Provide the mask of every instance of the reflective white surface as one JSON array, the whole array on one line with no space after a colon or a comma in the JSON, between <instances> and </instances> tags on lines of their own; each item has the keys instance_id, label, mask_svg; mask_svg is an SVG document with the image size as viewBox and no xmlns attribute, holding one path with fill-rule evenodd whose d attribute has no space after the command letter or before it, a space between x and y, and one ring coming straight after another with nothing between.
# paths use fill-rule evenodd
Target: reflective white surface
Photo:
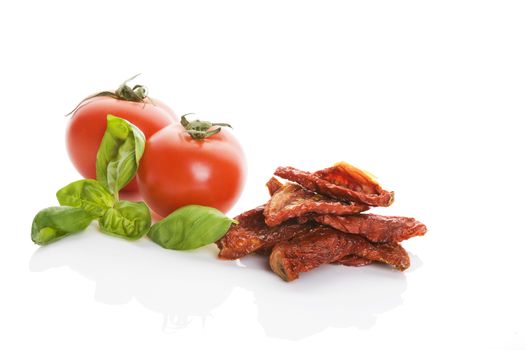
<instances>
[{"instance_id":1,"label":"reflective white surface","mask_svg":"<svg viewBox=\"0 0 525 350\"><path fill-rule=\"evenodd\" d=\"M47 247L38 248L30 259L29 267L32 272L44 272L56 267L66 267L95 283L94 301L108 305L123 305L135 300L146 309L159 315L159 328L166 332L187 327L191 322L204 321L228 299L237 288L250 293L255 302L258 321L268 336L293 340L302 339L332 327L366 329L373 327L378 316L402 304L402 295L408 287L405 274L394 272L384 266L373 266L351 269L340 266L325 266L304 276L296 283L285 284L269 271L266 257L256 256L243 259L239 262L216 261L216 248L209 247L195 252L173 252L160 249L151 242L143 240L135 244L125 244L120 240L93 232L89 232ZM421 261L415 257L413 271L419 267Z\"/></svg>"},{"instance_id":2,"label":"reflective white surface","mask_svg":"<svg viewBox=\"0 0 525 350\"><path fill-rule=\"evenodd\" d=\"M510 1L374 2L236 1L206 2L90 2L89 6L68 2L21 1L3 6L0 15L2 51L0 58L1 133L0 330L0 349L223 349L517 349L525 349L525 312L523 272L525 174L523 125L525 87L524 4ZM148 85L151 95L164 101L180 114L196 111L201 118L231 123L248 157L249 175L242 198L230 212L232 216L265 202L268 197L264 184L277 166L286 164L313 171L344 159L377 175L385 188L397 191L394 206L373 212L417 217L429 227L428 235L402 243L413 259L411 268L402 273L377 265L357 268L329 265L304 274L293 283L285 283L269 270L265 257L254 256L235 261L218 261L214 245L188 253L164 250L145 238L133 243L98 233L95 223L88 230L45 247L34 246L29 237L30 222L39 209L56 204L55 190L79 178L68 159L64 144L65 115L82 97L101 89L110 89L137 72L145 73L138 82Z\"/></svg>"}]
</instances>

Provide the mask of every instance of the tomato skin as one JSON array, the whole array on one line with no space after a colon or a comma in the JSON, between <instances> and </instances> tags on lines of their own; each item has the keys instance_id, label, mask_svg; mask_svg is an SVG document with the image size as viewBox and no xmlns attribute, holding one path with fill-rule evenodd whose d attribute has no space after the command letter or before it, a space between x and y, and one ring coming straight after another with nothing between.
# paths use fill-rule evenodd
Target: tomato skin
<instances>
[{"instance_id":1,"label":"tomato skin","mask_svg":"<svg viewBox=\"0 0 525 350\"><path fill-rule=\"evenodd\" d=\"M231 133L223 128L219 133L202 140L195 140L178 124L173 124L159 131L147 141L144 154L139 167L138 176L139 187L144 200L152 210L164 218L178 208L186 205L195 204L213 207L225 213L234 205L241 193L244 186L246 175L246 162L241 146Z\"/></svg>"},{"instance_id":2,"label":"tomato skin","mask_svg":"<svg viewBox=\"0 0 525 350\"><path fill-rule=\"evenodd\" d=\"M111 114L129 121L141 129L147 138L178 119L171 109L159 101L153 100L149 103L120 100L105 96L101 96L87 100L74 112L66 130L66 143L69 156L74 166L84 178L96 179L96 157L100 143L105 132L107 115ZM136 177L122 190L133 192L138 191Z\"/></svg>"}]
</instances>

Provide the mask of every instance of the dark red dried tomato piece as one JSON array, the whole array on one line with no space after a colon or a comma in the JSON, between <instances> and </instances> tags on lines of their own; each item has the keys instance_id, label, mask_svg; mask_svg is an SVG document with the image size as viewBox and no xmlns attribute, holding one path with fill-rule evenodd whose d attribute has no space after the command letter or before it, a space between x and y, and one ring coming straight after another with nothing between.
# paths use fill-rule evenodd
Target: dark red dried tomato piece
<instances>
[{"instance_id":1,"label":"dark red dried tomato piece","mask_svg":"<svg viewBox=\"0 0 525 350\"><path fill-rule=\"evenodd\" d=\"M313 229L307 234L290 240L276 243L269 258L271 269L287 282L299 278L299 273L311 270L323 264L335 262L351 254L374 261L386 263L401 271L409 267L411 261L406 251L398 243L373 243L360 236L341 232L329 227L318 227Z\"/></svg>"},{"instance_id":2,"label":"dark red dried tomato piece","mask_svg":"<svg viewBox=\"0 0 525 350\"><path fill-rule=\"evenodd\" d=\"M334 264L339 264L347 266L359 267L368 265L373 263L373 261L365 258L354 255L349 255L337 261L331 263Z\"/></svg>"},{"instance_id":3,"label":"dark red dried tomato piece","mask_svg":"<svg viewBox=\"0 0 525 350\"><path fill-rule=\"evenodd\" d=\"M267 187L271 197L274 193L284 185L279 181L279 180L274 177L273 177L266 183L266 187Z\"/></svg>"},{"instance_id":4,"label":"dark red dried tomato piece","mask_svg":"<svg viewBox=\"0 0 525 350\"><path fill-rule=\"evenodd\" d=\"M268 227L265 223L265 218L263 214L264 205L241 214L235 218L239 223L231 226L228 232L219 240L216 243L220 250L219 257L225 259L235 259L240 258L261 249L270 248L279 241L289 239L295 236L309 231L312 225L319 225L314 223L303 225L294 221L290 221L281 225L273 227Z\"/></svg>"},{"instance_id":5,"label":"dark red dried tomato piece","mask_svg":"<svg viewBox=\"0 0 525 350\"><path fill-rule=\"evenodd\" d=\"M330 197L339 200L349 202L355 201L372 206L390 206L394 199L394 192L390 192L383 189L370 175L359 169L347 163L341 162L331 167L312 173L296 169L292 167L278 167L274 174L288 180L296 182L307 189Z\"/></svg>"},{"instance_id":6,"label":"dark red dried tomato piece","mask_svg":"<svg viewBox=\"0 0 525 350\"><path fill-rule=\"evenodd\" d=\"M357 234L361 235L373 242L399 242L417 236L421 236L425 234L427 230L426 226L422 223L413 218L393 216L385 216L373 214L358 214L346 216L324 215L311 216L315 221L332 227L343 232Z\"/></svg>"},{"instance_id":7,"label":"dark red dried tomato piece","mask_svg":"<svg viewBox=\"0 0 525 350\"><path fill-rule=\"evenodd\" d=\"M307 190L299 185L291 183L287 183L274 192L264 211L265 221L268 226L275 226L289 219L304 216L311 213L320 214L326 214L345 215L358 213L368 210L369 206L359 203L342 203L324 196Z\"/></svg>"}]
</instances>

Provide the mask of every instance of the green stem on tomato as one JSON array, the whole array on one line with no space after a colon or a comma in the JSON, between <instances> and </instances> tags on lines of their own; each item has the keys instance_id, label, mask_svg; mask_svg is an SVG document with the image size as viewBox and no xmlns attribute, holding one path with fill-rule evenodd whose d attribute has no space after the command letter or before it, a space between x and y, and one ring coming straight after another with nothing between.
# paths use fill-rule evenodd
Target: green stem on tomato
<instances>
[{"instance_id":1,"label":"green stem on tomato","mask_svg":"<svg viewBox=\"0 0 525 350\"><path fill-rule=\"evenodd\" d=\"M214 123L207 121L196 120L188 121L186 116L194 113L188 113L181 116L180 123L186 130L191 137L196 140L203 140L214 135L219 133L221 131L221 127L227 127L232 128L231 124L225 123ZM218 126L218 128L213 128L214 126Z\"/></svg>"},{"instance_id":2,"label":"green stem on tomato","mask_svg":"<svg viewBox=\"0 0 525 350\"><path fill-rule=\"evenodd\" d=\"M114 91L103 91L89 96L84 99L70 112L65 116L68 116L77 111L83 103L93 98L103 96L107 96L115 99L120 100L135 102L142 102L146 103L146 99L148 98L148 91L146 87L142 85L136 85L131 87L127 84L141 74L139 73L130 78L125 81Z\"/></svg>"}]
</instances>

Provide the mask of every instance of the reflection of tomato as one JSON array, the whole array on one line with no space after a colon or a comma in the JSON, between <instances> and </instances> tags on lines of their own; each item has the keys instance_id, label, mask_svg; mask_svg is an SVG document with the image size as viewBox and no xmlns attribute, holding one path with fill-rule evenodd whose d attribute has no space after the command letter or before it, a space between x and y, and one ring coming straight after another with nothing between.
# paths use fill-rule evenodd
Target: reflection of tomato
<instances>
[{"instance_id":1,"label":"reflection of tomato","mask_svg":"<svg viewBox=\"0 0 525 350\"><path fill-rule=\"evenodd\" d=\"M192 138L182 125L172 124L153 135L146 143L145 152L140 163L138 175L139 188L144 199L151 209L162 216L167 216L176 209L185 205L196 204L214 207L225 213L234 205L240 194L244 184L246 173L245 159L240 144L228 130L222 130L218 133L200 140Z\"/></svg>"},{"instance_id":2,"label":"reflection of tomato","mask_svg":"<svg viewBox=\"0 0 525 350\"><path fill-rule=\"evenodd\" d=\"M95 179L96 175L96 157L99 145L105 132L107 115L111 114L129 121L142 130L147 138L159 130L178 119L170 108L158 101L146 98L144 102L137 102L122 100L106 96L99 96L87 100L74 112L67 129L66 138L68 152L71 160L75 167L83 177ZM135 178L123 189L127 191L135 191L139 189Z\"/></svg>"}]
</instances>

